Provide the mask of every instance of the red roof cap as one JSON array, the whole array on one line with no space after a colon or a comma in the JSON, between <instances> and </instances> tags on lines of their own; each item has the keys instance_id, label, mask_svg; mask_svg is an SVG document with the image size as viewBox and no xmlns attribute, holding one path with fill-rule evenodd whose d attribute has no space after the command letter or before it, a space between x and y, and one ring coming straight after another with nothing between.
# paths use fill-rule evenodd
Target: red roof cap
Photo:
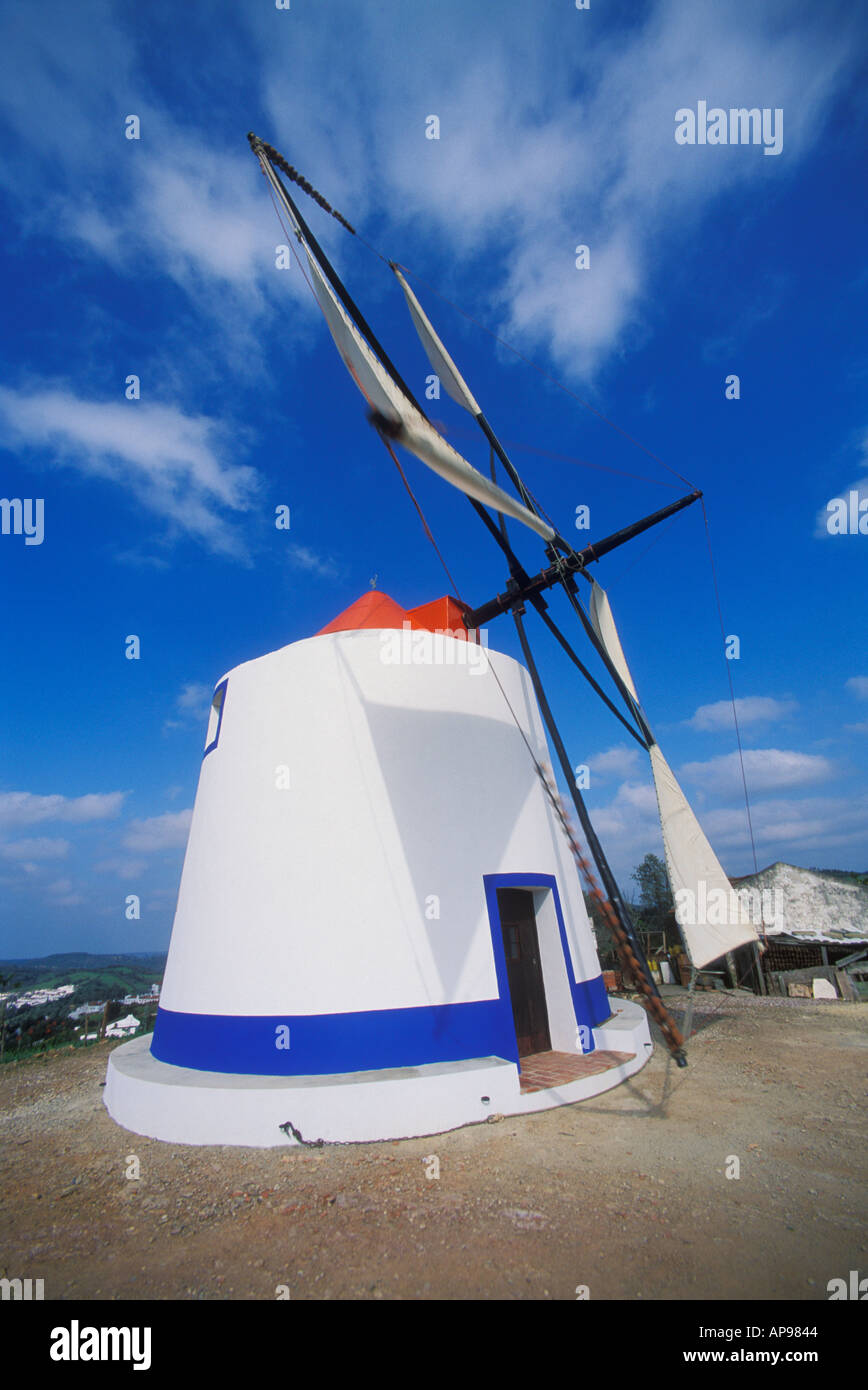
<instances>
[{"instance_id":1,"label":"red roof cap","mask_svg":"<svg viewBox=\"0 0 868 1390\"><path fill-rule=\"evenodd\" d=\"M375 590L369 590L314 635L323 635L344 631L368 629L403 629L405 622L413 630L443 631L450 630L455 637L466 637L466 629L460 607L452 597L444 597L411 610L405 610L387 595Z\"/></svg>"}]
</instances>

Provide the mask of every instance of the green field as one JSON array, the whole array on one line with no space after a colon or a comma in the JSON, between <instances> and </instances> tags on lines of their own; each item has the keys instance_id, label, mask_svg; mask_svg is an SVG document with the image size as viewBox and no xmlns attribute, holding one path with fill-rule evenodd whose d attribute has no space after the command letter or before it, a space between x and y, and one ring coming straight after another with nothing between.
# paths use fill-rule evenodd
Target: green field
<instances>
[{"instance_id":1,"label":"green field","mask_svg":"<svg viewBox=\"0 0 868 1390\"><path fill-rule=\"evenodd\" d=\"M15 1010L0 1004L0 1057L7 1062L50 1048L75 1044L76 1035L68 1014L83 1004L118 1001L129 995L148 994L153 984L161 984L166 962L164 953L116 954L63 953L40 958L0 961L0 992L21 995L36 989L49 989L72 984L75 991L59 1000ZM153 1021L154 1005L140 1005L127 1008L149 1026ZM102 1021L101 1013L88 1016L86 1031L98 1029ZM123 1010L117 1005L108 1012L110 1017L119 1015Z\"/></svg>"}]
</instances>

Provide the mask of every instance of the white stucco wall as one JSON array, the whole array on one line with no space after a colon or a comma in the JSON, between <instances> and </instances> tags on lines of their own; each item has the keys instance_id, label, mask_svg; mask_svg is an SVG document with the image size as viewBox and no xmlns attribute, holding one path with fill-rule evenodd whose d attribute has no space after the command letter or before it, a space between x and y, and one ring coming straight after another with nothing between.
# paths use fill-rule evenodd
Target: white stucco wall
<instances>
[{"instance_id":1,"label":"white stucco wall","mask_svg":"<svg viewBox=\"0 0 868 1390\"><path fill-rule=\"evenodd\" d=\"M550 761L529 677L518 662L490 651L485 670L443 660L466 643L432 637L426 664L386 663L384 643L396 634L365 630L308 638L229 672L219 743L203 760L160 1006L180 1012L244 1015L335 1013L489 999L498 995L482 875L537 872L556 876L576 980L596 977L600 968L572 860L491 668L496 674L540 761ZM555 1047L575 1044L557 975L555 915L543 910L538 925ZM439 897L439 919L426 917L426 901Z\"/></svg>"}]
</instances>

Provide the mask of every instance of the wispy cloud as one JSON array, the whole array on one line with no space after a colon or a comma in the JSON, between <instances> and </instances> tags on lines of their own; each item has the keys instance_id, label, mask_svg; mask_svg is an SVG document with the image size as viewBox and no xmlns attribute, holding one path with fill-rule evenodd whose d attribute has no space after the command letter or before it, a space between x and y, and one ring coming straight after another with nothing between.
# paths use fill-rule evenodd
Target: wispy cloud
<instances>
[{"instance_id":1,"label":"wispy cloud","mask_svg":"<svg viewBox=\"0 0 868 1390\"><path fill-rule=\"evenodd\" d=\"M116 817L120 812L126 793L88 794L72 799L59 794L43 796L27 792L0 792L0 825L30 825L45 821L59 821L79 824Z\"/></svg>"},{"instance_id":2,"label":"wispy cloud","mask_svg":"<svg viewBox=\"0 0 868 1390\"><path fill-rule=\"evenodd\" d=\"M850 677L845 684L846 689L848 690L859 698L868 699L868 676Z\"/></svg>"},{"instance_id":3,"label":"wispy cloud","mask_svg":"<svg viewBox=\"0 0 868 1390\"><path fill-rule=\"evenodd\" d=\"M287 554L288 563L293 568L305 571L324 578L335 578L340 572L340 567L331 557L320 555L310 548L300 545L294 544L288 547Z\"/></svg>"},{"instance_id":4,"label":"wispy cloud","mask_svg":"<svg viewBox=\"0 0 868 1390\"><path fill-rule=\"evenodd\" d=\"M750 793L768 792L790 787L805 786L825 781L834 776L836 769L830 760L822 756L772 748L768 749L747 749L743 751L744 771ZM736 752L703 761L688 762L681 769L681 776L722 797L738 793L742 787L741 762Z\"/></svg>"},{"instance_id":5,"label":"wispy cloud","mask_svg":"<svg viewBox=\"0 0 868 1390\"><path fill-rule=\"evenodd\" d=\"M862 797L814 797L802 799L773 798L752 803L751 817L759 854L765 859L767 846L787 846L790 852L802 850L812 855L827 847L859 846L864 843L864 829L868 812L868 799ZM710 809L702 819L714 846L722 848L745 847L747 832L744 807Z\"/></svg>"},{"instance_id":6,"label":"wispy cloud","mask_svg":"<svg viewBox=\"0 0 868 1390\"><path fill-rule=\"evenodd\" d=\"M52 882L46 886L46 893L52 905L57 906L77 906L85 901L84 896L75 890L72 881L68 878L63 878Z\"/></svg>"},{"instance_id":7,"label":"wispy cloud","mask_svg":"<svg viewBox=\"0 0 868 1390\"><path fill-rule=\"evenodd\" d=\"M756 696L737 698L734 703L740 727L756 726L780 721L799 708L796 701ZM711 704L700 706L686 724L697 731L714 732L733 729L733 709L731 701L723 700Z\"/></svg>"},{"instance_id":8,"label":"wispy cloud","mask_svg":"<svg viewBox=\"0 0 868 1390\"><path fill-rule=\"evenodd\" d=\"M14 441L34 449L49 449L64 463L87 475L107 479L124 487L154 513L170 521L175 529L191 536L213 551L238 557L246 554L243 541L234 530L226 514L246 513L253 505L260 481L254 468L228 462L226 427L210 417L186 415L176 407L141 401L123 403L85 400L66 388L15 391L0 387L0 416Z\"/></svg>"},{"instance_id":9,"label":"wispy cloud","mask_svg":"<svg viewBox=\"0 0 868 1390\"><path fill-rule=\"evenodd\" d=\"M359 7L355 0L334 0L303 18L303 41L286 46L286 17L271 6L247 7L236 23L253 45L268 138L293 137L288 155L355 222L375 211L405 243L408 222L446 234L455 254L484 259L488 272L480 295L522 345L546 349L570 377L591 375L637 331L666 260L722 195L786 176L821 137L834 98L855 56L855 17L775 3L739 9L738 21L714 0L659 0L628 25L597 26L571 6L551 7L528 25L522 4L497 12L456 4L415 8L412 34L396 48L401 3ZM142 76L142 53L119 8L103 2L92 22L101 42L90 45L72 14L57 13L41 35L7 24L3 112L16 134L3 151L0 174L12 198L20 197L22 167L51 171L51 197L22 205L38 230L70 236L120 271L141 273L142 260L172 277L201 315L224 330L214 348L262 360L253 328L291 295L294 326L312 313L300 274L274 270L274 242L280 238L254 161L216 128L204 136L183 127ZM701 95L723 107L761 104L785 111L785 148L781 159L763 159L756 148L694 148L675 145L674 113ZM118 91L142 120L142 141L124 141ZM576 271L573 250L579 242L591 246L591 270ZM425 140L425 117L433 112L441 119L440 140ZM334 64L334 33L344 35L340 67ZM456 25L463 59L456 63Z\"/></svg>"},{"instance_id":10,"label":"wispy cloud","mask_svg":"<svg viewBox=\"0 0 868 1390\"><path fill-rule=\"evenodd\" d=\"M52 860L66 857L70 848L70 842L60 838L41 837L12 841L0 846L0 856L8 860Z\"/></svg>"},{"instance_id":11,"label":"wispy cloud","mask_svg":"<svg viewBox=\"0 0 868 1390\"><path fill-rule=\"evenodd\" d=\"M60 5L50 6L50 20L41 27L0 18L0 36L7 66L0 96L0 116L13 134L0 149L0 177L25 231L56 237L90 253L122 275L172 278L198 316L212 326L208 352L228 355L236 369L254 372L266 364L256 327L279 306L294 305L285 330L294 334L298 321L314 317L301 275L275 270L274 247L283 237L264 196L261 177L239 134L230 147L212 120L204 119L201 129L186 128L149 82L146 43L159 43L161 23L174 24L174 18L149 13L147 26L137 31L123 7L108 0L92 0L86 22ZM140 117L140 140L125 139L126 115ZM45 194L34 200L31 178L38 177Z\"/></svg>"},{"instance_id":12,"label":"wispy cloud","mask_svg":"<svg viewBox=\"0 0 868 1390\"><path fill-rule=\"evenodd\" d=\"M623 745L618 745L602 753L593 755L587 761L594 778L604 779L610 776L626 778L635 773L640 763L641 754L639 749Z\"/></svg>"},{"instance_id":13,"label":"wispy cloud","mask_svg":"<svg viewBox=\"0 0 868 1390\"><path fill-rule=\"evenodd\" d=\"M102 860L94 864L94 870L99 873L112 874L123 880L136 879L141 877L147 867L145 861L128 857L119 856Z\"/></svg>"},{"instance_id":14,"label":"wispy cloud","mask_svg":"<svg viewBox=\"0 0 868 1390\"><path fill-rule=\"evenodd\" d=\"M641 338L642 319L668 259L722 197L786 177L820 138L843 76L853 60L847 28L824 24L822 14L776 4L740 9L738 21L712 0L666 0L645 7L639 22L603 32L591 27L582 13L556 6L527 26L519 6L498 16L461 10L463 62L455 62L455 31L440 7L418 18L414 42L389 69L389 81L371 96L370 83L352 81L352 71L374 68L394 46L395 6L334 5L331 14L354 35L342 86L345 139L335 139L304 97L298 66L304 59L328 70L328 55L313 44L295 58L274 44L274 27L264 10L250 20L261 40L268 108L276 131L292 131L295 156L335 202L352 196L346 207L365 209L374 185L393 214L443 231L453 254L471 257L486 270L481 294L500 314L501 327L521 345L549 352L569 377L592 376L611 355ZM786 111L785 155L775 161L748 147L689 148L674 143L674 113L700 96L722 106L766 105ZM440 140L425 140L426 114L440 116ZM575 245L590 246L590 270L575 269Z\"/></svg>"},{"instance_id":15,"label":"wispy cloud","mask_svg":"<svg viewBox=\"0 0 868 1390\"><path fill-rule=\"evenodd\" d=\"M159 816L131 821L122 842L125 848L142 853L148 853L185 847L187 841L192 814L192 807L175 813L165 813Z\"/></svg>"},{"instance_id":16,"label":"wispy cloud","mask_svg":"<svg viewBox=\"0 0 868 1390\"><path fill-rule=\"evenodd\" d=\"M213 696L213 687L202 683L193 682L185 684L175 701L175 709L180 718L164 720L164 729L177 729L184 724L203 723L207 720Z\"/></svg>"}]
</instances>

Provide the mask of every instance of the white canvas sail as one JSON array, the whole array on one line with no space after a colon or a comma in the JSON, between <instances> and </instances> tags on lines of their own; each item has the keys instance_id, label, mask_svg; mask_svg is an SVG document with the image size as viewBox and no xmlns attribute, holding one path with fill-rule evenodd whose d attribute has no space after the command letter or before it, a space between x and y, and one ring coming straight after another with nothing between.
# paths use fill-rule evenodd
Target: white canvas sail
<instances>
[{"instance_id":1,"label":"white canvas sail","mask_svg":"<svg viewBox=\"0 0 868 1390\"><path fill-rule=\"evenodd\" d=\"M591 621L603 647L624 684L638 705L638 696L621 645L606 592L592 579L592 589L590 605Z\"/></svg>"},{"instance_id":2,"label":"white canvas sail","mask_svg":"<svg viewBox=\"0 0 868 1390\"><path fill-rule=\"evenodd\" d=\"M759 938L750 921L742 921L747 907L731 885L680 786L658 745L654 742L649 750L662 828L667 868L675 902L677 920L693 965L699 969L738 947Z\"/></svg>"},{"instance_id":3,"label":"white canvas sail","mask_svg":"<svg viewBox=\"0 0 868 1390\"><path fill-rule=\"evenodd\" d=\"M661 824L667 869L676 909L676 916L691 962L699 969L739 946L758 939L757 933L750 921L742 920L746 913L740 896L734 891L679 784L656 742L652 742L649 750ZM606 593L593 581L590 609L592 623L605 652L638 705L638 696L625 658Z\"/></svg>"},{"instance_id":4,"label":"white canvas sail","mask_svg":"<svg viewBox=\"0 0 868 1390\"><path fill-rule=\"evenodd\" d=\"M335 293L306 241L268 161L263 154L261 164L292 223L297 238L305 251L318 301L342 359L369 405L389 422L391 436L439 475L469 496L522 523L550 542L556 537L554 529L473 467L432 427L382 364Z\"/></svg>"},{"instance_id":5,"label":"white canvas sail","mask_svg":"<svg viewBox=\"0 0 868 1390\"><path fill-rule=\"evenodd\" d=\"M334 293L311 252L305 247L318 299L341 356L366 399L391 422L396 440L439 475L469 496L526 525L549 542L557 534L549 525L479 472L435 430L407 397L376 356Z\"/></svg>"},{"instance_id":6,"label":"white canvas sail","mask_svg":"<svg viewBox=\"0 0 868 1390\"><path fill-rule=\"evenodd\" d=\"M410 313L423 347L431 365L449 395L472 415L477 418L482 411L436 332L412 289L397 267L393 264L392 268L403 290Z\"/></svg>"},{"instance_id":7,"label":"white canvas sail","mask_svg":"<svg viewBox=\"0 0 868 1390\"><path fill-rule=\"evenodd\" d=\"M371 407L394 424L400 424L402 417L402 404L406 399L355 326L326 279L310 250L304 246L317 298L340 355L357 385Z\"/></svg>"}]
</instances>

